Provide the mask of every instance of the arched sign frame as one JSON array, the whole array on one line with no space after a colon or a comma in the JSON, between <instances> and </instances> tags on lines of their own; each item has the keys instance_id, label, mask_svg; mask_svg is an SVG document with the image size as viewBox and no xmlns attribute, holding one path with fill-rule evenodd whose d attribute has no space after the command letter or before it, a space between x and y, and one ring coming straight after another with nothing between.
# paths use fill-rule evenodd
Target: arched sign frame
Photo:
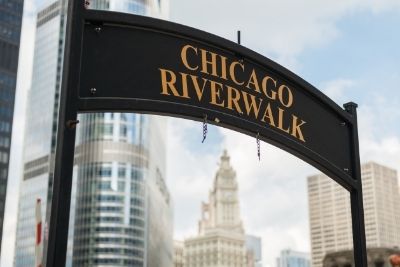
<instances>
[{"instance_id":1,"label":"arched sign frame","mask_svg":"<svg viewBox=\"0 0 400 267\"><path fill-rule=\"evenodd\" d=\"M358 138L356 104L348 103L341 108L311 85L278 64L246 48L211 34L184 26L165 21L133 15L85 9L81 1L69 1L63 75L60 102L58 131L50 218L49 239L46 245L45 266L65 266L68 232L75 140L78 113L103 111L148 113L186 118L201 121L207 115L209 122L250 135L255 136L292 154L314 166L332 178L350 192L353 236L354 258L356 267L367 266L366 247Z\"/></svg>"}]
</instances>

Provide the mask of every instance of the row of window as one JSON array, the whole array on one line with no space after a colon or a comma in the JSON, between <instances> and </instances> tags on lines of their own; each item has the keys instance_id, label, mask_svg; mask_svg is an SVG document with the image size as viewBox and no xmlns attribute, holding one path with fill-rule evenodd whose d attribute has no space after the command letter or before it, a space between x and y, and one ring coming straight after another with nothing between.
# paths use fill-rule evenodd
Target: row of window
<instances>
[{"instance_id":1,"label":"row of window","mask_svg":"<svg viewBox=\"0 0 400 267\"><path fill-rule=\"evenodd\" d=\"M140 237L143 238L144 236L144 231L140 229L136 228L132 228L110 227L96 227L95 230L95 232L100 233L118 233L123 234L132 235L136 237Z\"/></svg>"},{"instance_id":2,"label":"row of window","mask_svg":"<svg viewBox=\"0 0 400 267\"><path fill-rule=\"evenodd\" d=\"M81 114L80 117L81 125L79 135L79 143L102 140L110 140L116 138L121 142L127 142L132 144L141 145L146 144L147 140L147 136L143 134L146 130L148 121L145 116L129 113L96 113L94 114ZM114 136L117 130L119 136Z\"/></svg>"},{"instance_id":3,"label":"row of window","mask_svg":"<svg viewBox=\"0 0 400 267\"><path fill-rule=\"evenodd\" d=\"M97 186L98 189L103 191L108 190L113 191L115 190L119 192L124 192L125 190L125 186L126 182L124 181L118 181L116 189L112 188L112 186L111 181L101 181ZM143 189L141 185L135 182L133 183L131 183L131 192L134 194L138 195L142 195L143 193ZM1 148L1 144L0 142L0 146Z\"/></svg>"},{"instance_id":4,"label":"row of window","mask_svg":"<svg viewBox=\"0 0 400 267\"><path fill-rule=\"evenodd\" d=\"M78 260L74 260L74 265L79 266L91 266L94 264L99 265L122 266L139 267L143 267L143 261L139 260L126 259L122 260L123 259L117 259L100 258L96 259L92 259L94 260L90 261L87 259Z\"/></svg>"},{"instance_id":5,"label":"row of window","mask_svg":"<svg viewBox=\"0 0 400 267\"><path fill-rule=\"evenodd\" d=\"M120 255L127 256L127 255L136 257L141 258L143 258L144 254L143 250L124 248L119 248L106 247L102 248L97 248L91 249L87 248L83 249L77 249L74 253L74 257L81 257L94 252L94 253L99 254L113 254L113 256Z\"/></svg>"},{"instance_id":6,"label":"row of window","mask_svg":"<svg viewBox=\"0 0 400 267\"><path fill-rule=\"evenodd\" d=\"M110 237L99 237L94 239L94 241L97 243L109 243L122 244L133 245L139 247L144 247L144 241L142 240L127 238L122 238L116 237L118 238Z\"/></svg>"},{"instance_id":7,"label":"row of window","mask_svg":"<svg viewBox=\"0 0 400 267\"><path fill-rule=\"evenodd\" d=\"M10 88L15 88L16 84L16 74L7 73L2 71L0 71L0 85Z\"/></svg>"},{"instance_id":8,"label":"row of window","mask_svg":"<svg viewBox=\"0 0 400 267\"><path fill-rule=\"evenodd\" d=\"M8 163L9 156L8 153L4 152L0 152L0 163L6 163L4 164Z\"/></svg>"},{"instance_id":9,"label":"row of window","mask_svg":"<svg viewBox=\"0 0 400 267\"><path fill-rule=\"evenodd\" d=\"M94 230L97 233L108 233L126 235L132 236L136 238L144 238L144 232L142 229L135 227L131 227L127 228L126 226L121 227L109 226L102 226L100 227L95 227ZM89 226L83 227L77 225L75 228L75 235L81 237L88 234L90 235L90 233L93 229L93 227Z\"/></svg>"},{"instance_id":10,"label":"row of window","mask_svg":"<svg viewBox=\"0 0 400 267\"><path fill-rule=\"evenodd\" d=\"M108 164L103 164L94 163L90 164L87 164L83 166L81 166L79 171L81 176L88 177L98 176L99 177L112 177L112 168L113 167ZM143 171L139 169L135 168L132 168L130 173L133 180L142 181L143 179ZM126 167L120 167L122 166L118 167L118 177L123 178L125 178L127 170Z\"/></svg>"},{"instance_id":11,"label":"row of window","mask_svg":"<svg viewBox=\"0 0 400 267\"><path fill-rule=\"evenodd\" d=\"M17 45L11 44L7 42L0 40L0 51L2 51L2 53L0 53L0 68L2 68L12 72L16 72L17 71L18 59L18 55L19 49ZM0 21L1 23L1 18L4 16L0 16Z\"/></svg>"},{"instance_id":12,"label":"row of window","mask_svg":"<svg viewBox=\"0 0 400 267\"><path fill-rule=\"evenodd\" d=\"M11 130L11 123L7 121L0 121L0 132L9 133Z\"/></svg>"},{"instance_id":13,"label":"row of window","mask_svg":"<svg viewBox=\"0 0 400 267\"><path fill-rule=\"evenodd\" d=\"M13 114L13 110L8 106L0 105L0 117L11 118Z\"/></svg>"},{"instance_id":14,"label":"row of window","mask_svg":"<svg viewBox=\"0 0 400 267\"><path fill-rule=\"evenodd\" d=\"M14 102L14 88L12 89L1 86L1 83L0 85L0 100L7 102L11 102L10 103Z\"/></svg>"},{"instance_id":15,"label":"row of window","mask_svg":"<svg viewBox=\"0 0 400 267\"><path fill-rule=\"evenodd\" d=\"M20 12L20 14L16 13L6 12L3 11L1 16L0 17L0 23L3 24L14 25L20 27L21 23L21 19L22 15ZM0 7L1 9L1 5Z\"/></svg>"},{"instance_id":16,"label":"row of window","mask_svg":"<svg viewBox=\"0 0 400 267\"><path fill-rule=\"evenodd\" d=\"M16 13L21 13L22 15L23 5L23 0L0 0L0 8L4 8Z\"/></svg>"},{"instance_id":17,"label":"row of window","mask_svg":"<svg viewBox=\"0 0 400 267\"><path fill-rule=\"evenodd\" d=\"M9 40L15 43L18 43L20 38L20 25L14 26L0 24L0 38L5 38L3 39Z\"/></svg>"},{"instance_id":18,"label":"row of window","mask_svg":"<svg viewBox=\"0 0 400 267\"><path fill-rule=\"evenodd\" d=\"M9 137L0 136L0 148L9 148L10 146L10 141Z\"/></svg>"},{"instance_id":19,"label":"row of window","mask_svg":"<svg viewBox=\"0 0 400 267\"><path fill-rule=\"evenodd\" d=\"M0 168L0 180L5 180L7 179L8 169L6 168Z\"/></svg>"}]
</instances>

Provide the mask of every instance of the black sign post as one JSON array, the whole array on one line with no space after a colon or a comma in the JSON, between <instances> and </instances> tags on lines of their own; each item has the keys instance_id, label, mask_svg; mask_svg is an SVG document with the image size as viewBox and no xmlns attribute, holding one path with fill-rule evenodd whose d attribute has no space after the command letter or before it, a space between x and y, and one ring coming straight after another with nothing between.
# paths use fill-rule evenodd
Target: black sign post
<instances>
[{"instance_id":1,"label":"black sign post","mask_svg":"<svg viewBox=\"0 0 400 267\"><path fill-rule=\"evenodd\" d=\"M366 266L366 256L361 177L358 142L356 107L354 103L345 104L345 111L311 85L285 68L258 54L237 44L208 33L184 26L165 21L134 15L100 11L86 10L84 5L70 0L69 8L63 81L61 96L58 136L47 261L47 266L64 266L67 242L76 120L78 112L102 112L107 111L151 113L200 120L207 116L209 122L259 138L289 152L319 169L347 189L351 195L355 263L357 267Z\"/></svg>"}]
</instances>

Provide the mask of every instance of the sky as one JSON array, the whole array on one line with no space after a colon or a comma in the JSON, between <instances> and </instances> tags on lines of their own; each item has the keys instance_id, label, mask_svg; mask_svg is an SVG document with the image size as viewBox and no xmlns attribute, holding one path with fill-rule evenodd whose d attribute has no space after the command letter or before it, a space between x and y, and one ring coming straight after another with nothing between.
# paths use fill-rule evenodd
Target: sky
<instances>
[{"instance_id":1,"label":"sky","mask_svg":"<svg viewBox=\"0 0 400 267\"><path fill-rule=\"evenodd\" d=\"M359 105L358 112L361 162L374 161L400 171L400 89L400 0L297 1L242 0L170 0L170 20L187 25L236 41L236 30L242 30L242 45L272 59L300 76L341 105L352 100ZM256 139L232 131L210 125L206 141L202 144L202 123L170 118L168 130L167 181L175 206L175 236L181 239L196 234L197 221L200 217L200 203L207 200L220 156L224 148L228 150L239 181L240 206L246 232L262 237L265 266L273 266L280 250L286 248L304 251L310 251L308 223L306 177L319 171L291 155L263 142L261 146L261 161L257 160ZM35 13L44 0L25 0L17 89L7 203L0 266L11 267L14 251L16 217L18 202L19 181L21 176L24 120L27 91L30 85L35 29Z\"/></svg>"}]
</instances>

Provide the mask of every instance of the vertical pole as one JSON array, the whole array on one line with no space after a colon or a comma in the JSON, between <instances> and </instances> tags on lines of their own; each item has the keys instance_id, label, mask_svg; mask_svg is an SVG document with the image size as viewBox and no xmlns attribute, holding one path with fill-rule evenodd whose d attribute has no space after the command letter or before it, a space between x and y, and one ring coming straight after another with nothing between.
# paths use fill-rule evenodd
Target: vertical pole
<instances>
[{"instance_id":1,"label":"vertical pole","mask_svg":"<svg viewBox=\"0 0 400 267\"><path fill-rule=\"evenodd\" d=\"M75 139L75 127L77 123L77 106L80 68L81 46L83 30L83 16L85 0L69 0L68 5L64 58L62 82L60 96L59 114L57 134L57 141L53 184L51 202L51 207L49 231L49 237L44 266L53 267L65 267L67 249L69 218L71 195L74 155Z\"/></svg>"},{"instance_id":2,"label":"vertical pole","mask_svg":"<svg viewBox=\"0 0 400 267\"><path fill-rule=\"evenodd\" d=\"M241 42L241 32L239 29L237 32L237 42L240 46Z\"/></svg>"},{"instance_id":3,"label":"vertical pole","mask_svg":"<svg viewBox=\"0 0 400 267\"><path fill-rule=\"evenodd\" d=\"M353 122L351 131L352 135L351 139L352 143L351 149L352 155L352 164L351 168L352 176L357 182L356 188L351 189L351 205L352 221L353 239L354 261L356 267L367 267L367 256L366 243L365 230L364 217L363 200L362 187L361 172L359 150L358 130L357 121L357 104L352 102L344 104L344 107L347 112L353 116Z\"/></svg>"}]
</instances>

